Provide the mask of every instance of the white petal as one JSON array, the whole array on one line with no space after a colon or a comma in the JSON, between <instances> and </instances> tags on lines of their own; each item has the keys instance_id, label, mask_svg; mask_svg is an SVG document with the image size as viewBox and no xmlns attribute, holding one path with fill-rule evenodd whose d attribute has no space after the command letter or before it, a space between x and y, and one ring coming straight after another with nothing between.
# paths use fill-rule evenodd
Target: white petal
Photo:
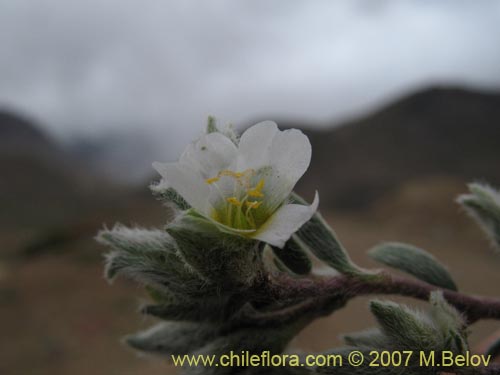
<instances>
[{"instance_id":1,"label":"white petal","mask_svg":"<svg viewBox=\"0 0 500 375\"><path fill-rule=\"evenodd\" d=\"M200 213L205 214L209 211L210 206L208 197L209 197L210 190L209 186L198 172L188 167L189 166L178 163L165 163L153 162L153 168L162 176L165 181L164 183L176 190L188 203Z\"/></svg>"},{"instance_id":2,"label":"white petal","mask_svg":"<svg viewBox=\"0 0 500 375\"><path fill-rule=\"evenodd\" d=\"M192 168L199 171L204 178L214 177L219 172L228 168L234 161L237 157L237 148L231 140L221 133L211 133L201 137L198 141L189 145L181 156L179 163L188 165Z\"/></svg>"},{"instance_id":3,"label":"white petal","mask_svg":"<svg viewBox=\"0 0 500 375\"><path fill-rule=\"evenodd\" d=\"M316 211L319 203L318 193L316 192L313 203L309 206L297 204L287 204L279 208L259 230L253 237L260 240L277 247L282 248L290 237L294 233L304 224L309 220Z\"/></svg>"},{"instance_id":4,"label":"white petal","mask_svg":"<svg viewBox=\"0 0 500 375\"><path fill-rule=\"evenodd\" d=\"M278 132L273 139L269 155L270 161L269 177L265 180L265 186L263 191L266 197L266 203L271 210L277 208L283 201L290 194L297 182L307 169L310 163L311 157L311 146L307 137L300 130L292 129Z\"/></svg>"},{"instance_id":5,"label":"white petal","mask_svg":"<svg viewBox=\"0 0 500 375\"><path fill-rule=\"evenodd\" d=\"M290 129L277 133L273 139L270 155L271 166L275 169L279 171L282 176L289 180L293 187L303 175L309 166L311 159L311 145L308 138L300 130L294 129Z\"/></svg>"},{"instance_id":6,"label":"white petal","mask_svg":"<svg viewBox=\"0 0 500 375\"><path fill-rule=\"evenodd\" d=\"M247 129L241 136L238 149L239 151L237 166L239 171L251 168L256 169L269 165L269 158L273 140L276 134L280 132L275 122L270 121L265 121L252 126Z\"/></svg>"}]
</instances>

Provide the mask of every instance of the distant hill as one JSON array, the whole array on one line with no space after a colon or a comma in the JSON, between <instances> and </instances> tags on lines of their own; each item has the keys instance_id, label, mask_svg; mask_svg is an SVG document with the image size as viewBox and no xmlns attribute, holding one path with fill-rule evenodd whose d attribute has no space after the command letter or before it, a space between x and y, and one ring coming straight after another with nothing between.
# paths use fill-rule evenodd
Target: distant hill
<instances>
[{"instance_id":1,"label":"distant hill","mask_svg":"<svg viewBox=\"0 0 500 375\"><path fill-rule=\"evenodd\" d=\"M37 123L23 116L10 111L0 111L0 169L2 173L0 180L0 222L4 228L12 226L29 225L42 223L61 222L70 217L81 202L82 196L81 178L74 172L75 162L61 146L42 131Z\"/></svg>"},{"instance_id":2,"label":"distant hill","mask_svg":"<svg viewBox=\"0 0 500 375\"><path fill-rule=\"evenodd\" d=\"M412 180L422 181L434 177L450 177L455 181L485 180L500 186L500 94L488 94L456 89L437 88L423 91L406 97L364 118L322 130L303 123L280 121L280 128L295 127L303 128L313 144L313 158L311 167L297 189L309 198L319 189L322 209L365 209L380 198L395 191ZM124 176L147 174L151 173L149 155L152 151L147 142L136 138L131 144L130 137L115 135L96 144L75 141L72 145L64 147L47 136L35 122L11 112L0 111L0 223L35 225L66 221L81 214L110 204L111 199L117 204L129 191L127 187L119 187L102 178L103 173L116 180L116 170ZM148 195L147 186L152 179L157 179L156 175L141 182L141 194ZM136 165L133 160L136 156L142 157Z\"/></svg>"},{"instance_id":3,"label":"distant hill","mask_svg":"<svg viewBox=\"0 0 500 375\"><path fill-rule=\"evenodd\" d=\"M146 135L143 130L140 129L135 131L129 130L121 131L112 131L102 135L98 138L75 138L68 146L73 156L83 164L85 168L97 175L102 179L125 185L130 185L141 186L145 185L145 180L150 177L152 169L151 164L155 157L157 149L155 146L154 137Z\"/></svg>"},{"instance_id":4,"label":"distant hill","mask_svg":"<svg viewBox=\"0 0 500 375\"><path fill-rule=\"evenodd\" d=\"M90 164L88 159L92 157L92 161L97 163L100 156L102 163L109 162L106 155L91 151L84 153L66 145L62 145L43 131L41 126L34 121L13 111L0 110L0 240L18 230L63 227L77 224L77 230L87 226L89 221L95 232L107 218L117 216L123 218L123 212L145 210L152 211L151 206L156 203L149 193L146 182L138 190L110 182L110 178L103 178Z\"/></svg>"},{"instance_id":5,"label":"distant hill","mask_svg":"<svg viewBox=\"0 0 500 375\"><path fill-rule=\"evenodd\" d=\"M19 155L23 153L36 153L38 157L47 158L53 157L59 151L57 146L40 128L34 121L12 111L0 109L0 155Z\"/></svg>"},{"instance_id":6,"label":"distant hill","mask_svg":"<svg viewBox=\"0 0 500 375\"><path fill-rule=\"evenodd\" d=\"M463 181L484 180L500 186L500 94L487 94L458 89L434 88L406 97L367 117L333 128L322 130L302 126L309 137L313 146L312 166L298 189L311 197L314 189L319 189L323 207L342 209L356 209L365 208L382 196L390 192L407 181L435 176L448 176ZM279 123L282 127L302 127L297 124Z\"/></svg>"}]
</instances>

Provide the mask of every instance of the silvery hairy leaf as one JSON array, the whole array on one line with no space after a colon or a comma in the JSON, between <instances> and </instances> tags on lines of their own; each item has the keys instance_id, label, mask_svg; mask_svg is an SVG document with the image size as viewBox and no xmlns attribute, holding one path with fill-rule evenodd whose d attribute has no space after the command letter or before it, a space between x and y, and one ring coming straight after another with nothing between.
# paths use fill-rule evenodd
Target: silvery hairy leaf
<instances>
[{"instance_id":1,"label":"silvery hairy leaf","mask_svg":"<svg viewBox=\"0 0 500 375\"><path fill-rule=\"evenodd\" d=\"M492 244L496 249L500 250L500 192L487 185L478 183L473 183L468 185L471 194L466 194L459 196L457 200L466 210L469 215L476 221L491 240Z\"/></svg>"},{"instance_id":2,"label":"silvery hairy leaf","mask_svg":"<svg viewBox=\"0 0 500 375\"><path fill-rule=\"evenodd\" d=\"M156 317L165 320L204 322L225 322L243 306L244 302L239 294L231 296L215 295L201 296L195 299L182 299L178 298L158 304L145 306L140 310L144 314Z\"/></svg>"},{"instance_id":3,"label":"silvery hairy leaf","mask_svg":"<svg viewBox=\"0 0 500 375\"><path fill-rule=\"evenodd\" d=\"M381 328L381 330L391 341L395 349L405 349L426 351L433 350L443 350L444 345L442 336L427 316L420 312L411 310L406 306L387 301L371 301L370 308Z\"/></svg>"},{"instance_id":4,"label":"silvery hairy leaf","mask_svg":"<svg viewBox=\"0 0 500 375\"><path fill-rule=\"evenodd\" d=\"M164 231L158 230L150 230L139 228L128 228L117 224L112 230L103 230L98 234L97 239L100 243L107 245L112 251L106 255L106 263L105 274L108 279L112 279L119 274L167 293L171 292L184 294L199 293L204 283L199 277L189 271L182 259L178 255L178 251L174 239Z\"/></svg>"},{"instance_id":5,"label":"silvery hairy leaf","mask_svg":"<svg viewBox=\"0 0 500 375\"><path fill-rule=\"evenodd\" d=\"M159 200L165 203L169 206L175 209L183 211L189 209L191 207L177 191L172 188L165 185L161 183L151 184L150 188L154 196Z\"/></svg>"},{"instance_id":6,"label":"silvery hairy leaf","mask_svg":"<svg viewBox=\"0 0 500 375\"><path fill-rule=\"evenodd\" d=\"M312 263L306 252L306 250L300 240L294 235L286 242L285 247L281 249L277 247L272 247L274 253L279 259L286 267L288 269L294 273L300 275L304 275L310 273L312 268Z\"/></svg>"},{"instance_id":7,"label":"silvery hairy leaf","mask_svg":"<svg viewBox=\"0 0 500 375\"><path fill-rule=\"evenodd\" d=\"M401 243L394 242L381 244L370 250L368 254L374 259L383 264L406 272L430 284L452 290L457 290L456 285L446 268L433 256L427 252L414 246Z\"/></svg>"},{"instance_id":8,"label":"silvery hairy leaf","mask_svg":"<svg viewBox=\"0 0 500 375\"><path fill-rule=\"evenodd\" d=\"M351 273L355 274L360 272L360 269L351 261L344 248L337 238L336 235L323 218L319 212L316 212L309 221L302 225L296 233L296 235L300 240L316 257L341 273ZM292 202L305 204L305 201L298 195L293 192L290 198Z\"/></svg>"},{"instance_id":9,"label":"silvery hairy leaf","mask_svg":"<svg viewBox=\"0 0 500 375\"><path fill-rule=\"evenodd\" d=\"M213 339L217 336L217 329L213 326L209 324L204 324L180 322L162 322L146 330L126 337L125 339L126 343L135 349L153 354L165 355L167 360L169 355L182 355L191 353Z\"/></svg>"}]
</instances>

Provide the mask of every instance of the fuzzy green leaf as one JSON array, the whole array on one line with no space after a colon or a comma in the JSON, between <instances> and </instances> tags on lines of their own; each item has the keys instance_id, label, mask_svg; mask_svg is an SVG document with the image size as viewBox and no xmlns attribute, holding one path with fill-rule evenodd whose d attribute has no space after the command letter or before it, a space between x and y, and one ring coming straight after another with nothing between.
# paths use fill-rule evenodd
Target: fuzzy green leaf
<instances>
[{"instance_id":1,"label":"fuzzy green leaf","mask_svg":"<svg viewBox=\"0 0 500 375\"><path fill-rule=\"evenodd\" d=\"M344 248L338 240L334 232L318 212L296 232L296 235L309 250L319 259L340 272L348 274L358 274L362 272L350 259ZM292 192L291 199L292 203L307 204L301 197Z\"/></svg>"},{"instance_id":2,"label":"fuzzy green leaf","mask_svg":"<svg viewBox=\"0 0 500 375\"><path fill-rule=\"evenodd\" d=\"M456 285L445 267L440 264L433 256L425 251L414 246L401 243L385 243L375 247L369 251L369 255L374 259L383 264L406 272L430 284L452 290L457 290Z\"/></svg>"},{"instance_id":3,"label":"fuzzy green leaf","mask_svg":"<svg viewBox=\"0 0 500 375\"><path fill-rule=\"evenodd\" d=\"M153 354L170 355L181 355L188 354L203 346L215 338L218 333L214 326L207 324L176 322L163 322L154 326L149 329L126 337L125 339L126 343L135 349Z\"/></svg>"},{"instance_id":4,"label":"fuzzy green leaf","mask_svg":"<svg viewBox=\"0 0 500 375\"><path fill-rule=\"evenodd\" d=\"M160 230L149 230L138 228L128 228L117 224L113 229L101 231L96 238L99 242L110 247L112 251L106 255L106 264L105 273L107 278L111 280L119 274L137 281L165 294L171 293L185 295L203 295L207 293L204 281L186 267L185 263L178 255L177 247L172 237Z\"/></svg>"},{"instance_id":5,"label":"fuzzy green leaf","mask_svg":"<svg viewBox=\"0 0 500 375\"><path fill-rule=\"evenodd\" d=\"M452 306L444 298L442 291L432 291L429 300L431 307L429 312L429 316L437 328L446 339L447 341L445 345L448 350L452 350L459 353L465 352L468 348L467 337L467 326L464 317Z\"/></svg>"},{"instance_id":6,"label":"fuzzy green leaf","mask_svg":"<svg viewBox=\"0 0 500 375\"><path fill-rule=\"evenodd\" d=\"M471 194L460 195L457 200L466 210L469 215L476 221L491 240L493 245L496 249L500 250L500 192L487 185L477 183L473 183L468 185Z\"/></svg>"},{"instance_id":7,"label":"fuzzy green leaf","mask_svg":"<svg viewBox=\"0 0 500 375\"><path fill-rule=\"evenodd\" d=\"M305 250L299 239L295 236L292 236L285 244L285 246L281 249L276 247L272 247L274 253L285 266L291 271L296 274L300 275L304 275L310 273L312 268L312 263L305 251Z\"/></svg>"},{"instance_id":8,"label":"fuzzy green leaf","mask_svg":"<svg viewBox=\"0 0 500 375\"><path fill-rule=\"evenodd\" d=\"M154 196L159 200L166 203L168 206L181 211L186 210L192 208L183 197L179 194L178 194L176 190L170 187L165 187L161 182L156 184L151 185L150 188Z\"/></svg>"},{"instance_id":9,"label":"fuzzy green leaf","mask_svg":"<svg viewBox=\"0 0 500 375\"><path fill-rule=\"evenodd\" d=\"M144 306L141 310L142 313L166 320L202 322L206 321L217 322L222 322L226 321L242 307L244 303L241 298L225 296L215 295L202 297L192 300L179 299L160 304Z\"/></svg>"},{"instance_id":10,"label":"fuzzy green leaf","mask_svg":"<svg viewBox=\"0 0 500 375\"><path fill-rule=\"evenodd\" d=\"M382 331L391 341L395 349L402 349L421 350L425 351L432 350L442 350L444 345L441 337L426 315L409 309L405 306L392 302L372 301L369 308L376 318L381 327Z\"/></svg>"}]
</instances>

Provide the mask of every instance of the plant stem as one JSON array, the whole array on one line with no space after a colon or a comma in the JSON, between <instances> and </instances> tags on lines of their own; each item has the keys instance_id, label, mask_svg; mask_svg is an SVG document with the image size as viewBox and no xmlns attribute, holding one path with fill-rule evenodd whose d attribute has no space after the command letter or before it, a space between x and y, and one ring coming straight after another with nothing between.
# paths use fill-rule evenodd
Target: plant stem
<instances>
[{"instance_id":1,"label":"plant stem","mask_svg":"<svg viewBox=\"0 0 500 375\"><path fill-rule=\"evenodd\" d=\"M469 324L473 323L481 319L500 319L500 299L481 296L468 295L440 288L421 281L395 276L384 271L368 277L341 275L330 277L293 278L282 274L269 280L266 287L272 298L283 300L290 300L318 299L317 304L311 304L311 308L322 309L333 300L343 299L347 300L359 296L378 294L390 294L411 297L422 300L428 300L431 292L435 290L442 290L443 294L447 301L465 315Z\"/></svg>"}]
</instances>

